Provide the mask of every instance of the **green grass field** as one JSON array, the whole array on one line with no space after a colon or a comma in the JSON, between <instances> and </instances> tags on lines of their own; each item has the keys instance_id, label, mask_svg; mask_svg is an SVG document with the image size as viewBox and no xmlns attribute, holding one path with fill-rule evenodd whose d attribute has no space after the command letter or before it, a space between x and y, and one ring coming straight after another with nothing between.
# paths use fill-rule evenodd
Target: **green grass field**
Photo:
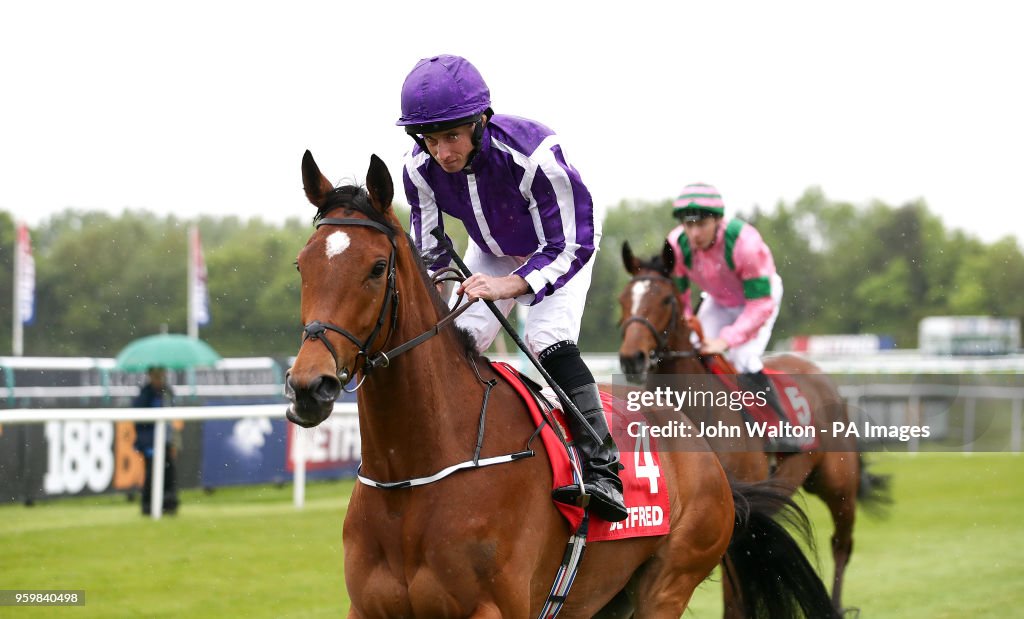
<instances>
[{"instance_id":1,"label":"green grass field","mask_svg":"<svg viewBox=\"0 0 1024 619\"><path fill-rule=\"evenodd\" d=\"M140 517L138 507L119 496L56 501L29 508L18 505L0 506L0 589L85 589L85 607L0 608L1 617L342 617L347 606L342 569L341 527L352 482L310 484L304 511L291 507L291 489L266 486L222 489L209 496L197 491L184 492L181 515L156 522ZM862 608L862 617L939 618L1018 616L1024 600L1024 520L1024 457L1001 454L923 454L915 455L871 454L874 471L893 475L895 502L886 521L859 515L853 561L847 572L845 603ZM812 496L804 501L815 523L822 570L830 580L831 563L828 542L831 526L822 503ZM687 617L719 617L719 584L707 581L698 591Z\"/></svg>"}]
</instances>

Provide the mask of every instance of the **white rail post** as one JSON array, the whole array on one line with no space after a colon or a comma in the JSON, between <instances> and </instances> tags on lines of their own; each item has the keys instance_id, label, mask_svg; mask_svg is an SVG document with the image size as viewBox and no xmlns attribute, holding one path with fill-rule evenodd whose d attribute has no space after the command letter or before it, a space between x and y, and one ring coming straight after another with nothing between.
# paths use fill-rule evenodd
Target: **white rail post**
<instances>
[{"instance_id":1,"label":"white rail post","mask_svg":"<svg viewBox=\"0 0 1024 619\"><path fill-rule=\"evenodd\" d=\"M304 508L305 494L306 470L306 450L307 432L302 428L293 424L288 425L292 425L293 439L293 447L292 451L293 461L293 501L295 509L300 509Z\"/></svg>"},{"instance_id":2,"label":"white rail post","mask_svg":"<svg viewBox=\"0 0 1024 619\"><path fill-rule=\"evenodd\" d=\"M1014 398L1013 403L1011 422L1011 444L1010 448L1013 453L1020 453L1022 446L1022 400L1019 398Z\"/></svg>"},{"instance_id":3,"label":"white rail post","mask_svg":"<svg viewBox=\"0 0 1024 619\"><path fill-rule=\"evenodd\" d=\"M921 399L919 395L915 393L909 397L909 405L907 411L907 416L904 423L907 425L918 426L921 424ZM919 450L919 439L916 435L912 435L909 439L908 450L912 453L917 453Z\"/></svg>"},{"instance_id":4,"label":"white rail post","mask_svg":"<svg viewBox=\"0 0 1024 619\"><path fill-rule=\"evenodd\" d=\"M974 433L976 405L976 398L970 397L965 401L965 406L963 436L963 453L967 454L973 451Z\"/></svg>"},{"instance_id":5,"label":"white rail post","mask_svg":"<svg viewBox=\"0 0 1024 619\"><path fill-rule=\"evenodd\" d=\"M164 420L156 420L154 424L154 449L152 461L151 490L151 498L150 502L151 516L154 520L160 520L162 513L162 506L164 494L164 469L166 457L166 429Z\"/></svg>"}]
</instances>

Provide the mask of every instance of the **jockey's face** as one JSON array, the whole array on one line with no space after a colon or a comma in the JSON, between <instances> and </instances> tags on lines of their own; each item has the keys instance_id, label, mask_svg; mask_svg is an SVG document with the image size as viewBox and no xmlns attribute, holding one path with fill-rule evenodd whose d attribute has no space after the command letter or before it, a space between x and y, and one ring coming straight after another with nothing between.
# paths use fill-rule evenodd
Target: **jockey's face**
<instances>
[{"instance_id":1,"label":"jockey's face","mask_svg":"<svg viewBox=\"0 0 1024 619\"><path fill-rule=\"evenodd\" d=\"M702 250L708 249L714 241L717 230L717 225L720 219L711 215L710 217L705 217L697 221L686 221L684 224L687 238L695 248Z\"/></svg>"},{"instance_id":2,"label":"jockey's face","mask_svg":"<svg viewBox=\"0 0 1024 619\"><path fill-rule=\"evenodd\" d=\"M423 137L429 153L446 172L451 173L459 172L466 166L470 154L473 150L472 136L476 123L471 123L443 131L426 134Z\"/></svg>"}]
</instances>

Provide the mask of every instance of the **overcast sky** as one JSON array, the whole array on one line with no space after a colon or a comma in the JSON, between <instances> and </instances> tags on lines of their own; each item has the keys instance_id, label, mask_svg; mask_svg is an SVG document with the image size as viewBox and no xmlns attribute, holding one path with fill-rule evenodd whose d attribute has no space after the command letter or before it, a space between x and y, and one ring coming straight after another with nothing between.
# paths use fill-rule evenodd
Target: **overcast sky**
<instances>
[{"instance_id":1,"label":"overcast sky","mask_svg":"<svg viewBox=\"0 0 1024 619\"><path fill-rule=\"evenodd\" d=\"M695 180L716 184L733 211L794 201L808 186L818 185L830 198L864 204L876 198L895 206L920 197L947 222L989 241L1024 229L1024 37L1020 33L1024 8L1012 2L799 2L615 3L613 12L599 3L522 1L490 4L365 2L44 2L3 2L0 22L0 208L34 225L66 207L120 211L126 207L181 215L257 215L269 221L313 215L301 189L300 160L308 147L331 180L363 179L371 152L382 156L394 175L411 141L396 126L402 80L419 58L445 52L469 57L490 84L494 110L537 119L555 129L600 207L633 198L663 200Z\"/></svg>"}]
</instances>

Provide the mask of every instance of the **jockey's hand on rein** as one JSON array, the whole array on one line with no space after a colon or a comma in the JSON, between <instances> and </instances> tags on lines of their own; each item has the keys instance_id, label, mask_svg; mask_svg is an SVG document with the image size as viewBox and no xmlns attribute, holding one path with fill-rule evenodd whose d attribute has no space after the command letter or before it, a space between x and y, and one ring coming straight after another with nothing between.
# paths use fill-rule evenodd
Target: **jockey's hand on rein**
<instances>
[{"instance_id":1,"label":"jockey's hand on rein","mask_svg":"<svg viewBox=\"0 0 1024 619\"><path fill-rule=\"evenodd\" d=\"M477 272L465 280L460 286L458 294L465 293L470 300L481 299L493 301L512 298L525 294L529 290L529 286L521 276L514 274L502 277L497 277Z\"/></svg>"},{"instance_id":2,"label":"jockey's hand on rein","mask_svg":"<svg viewBox=\"0 0 1024 619\"><path fill-rule=\"evenodd\" d=\"M704 342L701 348L701 354L707 355L718 354L724 354L729 348L728 342L721 338L714 338Z\"/></svg>"}]
</instances>

